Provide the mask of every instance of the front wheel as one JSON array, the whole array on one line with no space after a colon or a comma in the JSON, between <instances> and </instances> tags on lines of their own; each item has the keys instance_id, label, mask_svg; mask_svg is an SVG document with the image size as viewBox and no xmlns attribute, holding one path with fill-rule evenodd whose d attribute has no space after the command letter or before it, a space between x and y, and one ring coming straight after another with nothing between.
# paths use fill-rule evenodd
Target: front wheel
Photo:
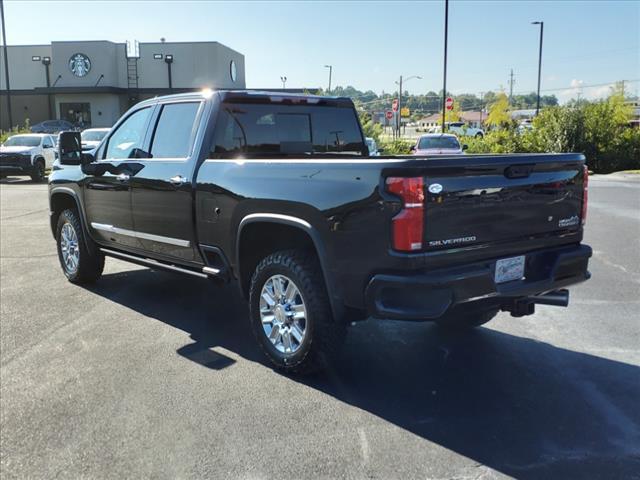
<instances>
[{"instance_id":1,"label":"front wheel","mask_svg":"<svg viewBox=\"0 0 640 480\"><path fill-rule=\"evenodd\" d=\"M96 282L103 273L105 259L90 239L86 238L76 210L68 209L62 212L57 220L56 237L59 260L64 274L70 282L79 284Z\"/></svg>"},{"instance_id":2,"label":"front wheel","mask_svg":"<svg viewBox=\"0 0 640 480\"><path fill-rule=\"evenodd\" d=\"M252 329L259 344L266 355L276 367L288 373L310 373L326 366L342 345L346 330L346 326L333 318L325 285L318 261L312 253L294 250L273 253L262 260L257 267L252 277L250 289L250 308Z\"/></svg>"},{"instance_id":3,"label":"front wheel","mask_svg":"<svg viewBox=\"0 0 640 480\"><path fill-rule=\"evenodd\" d=\"M45 178L45 163L41 160L37 160L33 166L33 170L30 176L33 182L37 182L38 183L42 182Z\"/></svg>"}]
</instances>

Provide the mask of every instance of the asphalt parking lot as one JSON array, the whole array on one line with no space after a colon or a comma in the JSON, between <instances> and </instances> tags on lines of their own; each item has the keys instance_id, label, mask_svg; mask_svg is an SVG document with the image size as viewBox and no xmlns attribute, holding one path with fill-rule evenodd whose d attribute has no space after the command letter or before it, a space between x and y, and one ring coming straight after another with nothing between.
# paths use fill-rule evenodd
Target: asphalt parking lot
<instances>
[{"instance_id":1,"label":"asphalt parking lot","mask_svg":"<svg viewBox=\"0 0 640 480\"><path fill-rule=\"evenodd\" d=\"M504 312L485 327L465 336L442 335L430 324L366 321L351 329L340 362L330 371L308 379L287 377L273 371L263 360L248 330L246 307L234 290L195 279L144 269L108 258L103 280L90 289L69 284L62 275L49 228L46 187L17 177L0 183L0 465L2 478L501 478L640 478L640 176L594 176L590 183L590 207L586 239L596 253L591 262L592 280L573 289L569 309L539 306L537 315L516 320Z\"/></svg>"}]
</instances>

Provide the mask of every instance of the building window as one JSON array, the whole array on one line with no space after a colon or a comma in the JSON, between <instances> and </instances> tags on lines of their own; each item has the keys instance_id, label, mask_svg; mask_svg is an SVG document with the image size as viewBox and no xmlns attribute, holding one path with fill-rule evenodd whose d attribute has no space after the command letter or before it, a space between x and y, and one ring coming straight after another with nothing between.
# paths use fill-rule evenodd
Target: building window
<instances>
[{"instance_id":1,"label":"building window","mask_svg":"<svg viewBox=\"0 0 640 480\"><path fill-rule=\"evenodd\" d=\"M234 82L235 83L237 79L237 69L236 64L234 60L231 60L230 65L230 75L232 82Z\"/></svg>"}]
</instances>

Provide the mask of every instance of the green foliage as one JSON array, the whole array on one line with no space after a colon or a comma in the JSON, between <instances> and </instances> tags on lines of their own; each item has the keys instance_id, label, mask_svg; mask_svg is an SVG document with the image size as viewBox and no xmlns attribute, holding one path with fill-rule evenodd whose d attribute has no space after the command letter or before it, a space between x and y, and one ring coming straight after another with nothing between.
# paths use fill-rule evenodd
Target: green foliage
<instances>
[{"instance_id":1,"label":"green foliage","mask_svg":"<svg viewBox=\"0 0 640 480\"><path fill-rule=\"evenodd\" d=\"M380 136L383 132L383 127L379 124L373 123L371 116L368 112L360 111L359 114L360 121L363 131L365 137L370 137L374 139L378 144Z\"/></svg>"},{"instance_id":2,"label":"green foliage","mask_svg":"<svg viewBox=\"0 0 640 480\"><path fill-rule=\"evenodd\" d=\"M399 139L395 139L391 140L381 140L378 144L378 148L384 150L383 155L407 155L411 153L410 148L415 144L415 140Z\"/></svg>"},{"instance_id":3,"label":"green foliage","mask_svg":"<svg viewBox=\"0 0 640 480\"><path fill-rule=\"evenodd\" d=\"M324 91L320 88L319 95L326 95L345 96L352 99L356 105L371 111L390 110L393 99L398 97L398 92L377 94L370 90L365 92L358 90L352 86L342 87L338 86L330 91ZM432 113L438 113L442 111L443 92L430 91L425 94L412 94L404 89L402 97L402 105L411 109L412 117L421 118ZM498 94L490 90L481 97L474 94L464 93L457 95L447 92L447 96L451 96L454 100L454 104L460 111L477 110L484 108L494 102ZM527 108L535 108L537 98L536 92L524 95L514 95L512 99L512 108L522 109ZM541 96L541 106L545 107L557 105L559 100L553 95ZM415 85L409 82L408 86Z\"/></svg>"},{"instance_id":4,"label":"green foliage","mask_svg":"<svg viewBox=\"0 0 640 480\"><path fill-rule=\"evenodd\" d=\"M19 134L31 133L30 128L30 123L29 119L26 119L23 127L19 127L21 126L16 126L11 129L6 131L0 130L0 143L4 143L9 137L14 135Z\"/></svg>"},{"instance_id":5,"label":"green foliage","mask_svg":"<svg viewBox=\"0 0 640 480\"><path fill-rule=\"evenodd\" d=\"M481 139L468 139L469 153L511 153L530 152L534 153L553 152L579 152L585 154L589 168L598 173L608 173L614 171L640 168L640 130L631 128L627 125L631 115L631 107L624 103L624 99L620 93L615 93L605 100L591 103L583 102L544 109L534 120L532 129L522 133L512 128L490 131Z\"/></svg>"},{"instance_id":6,"label":"green foliage","mask_svg":"<svg viewBox=\"0 0 640 480\"><path fill-rule=\"evenodd\" d=\"M499 128L508 128L512 123L512 119L509 110L510 108L508 98L505 93L499 93L496 97L494 102L489 107L489 114L486 121L487 125Z\"/></svg>"}]
</instances>

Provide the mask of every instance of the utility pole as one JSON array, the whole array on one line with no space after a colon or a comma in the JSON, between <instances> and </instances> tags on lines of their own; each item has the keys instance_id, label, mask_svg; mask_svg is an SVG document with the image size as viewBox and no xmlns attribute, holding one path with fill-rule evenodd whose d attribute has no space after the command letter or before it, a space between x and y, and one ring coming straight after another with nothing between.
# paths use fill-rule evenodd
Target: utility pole
<instances>
[{"instance_id":1,"label":"utility pole","mask_svg":"<svg viewBox=\"0 0 640 480\"><path fill-rule=\"evenodd\" d=\"M444 57L443 80L443 86L442 109L442 133L444 134L446 131L445 115L446 111L446 101L447 95L446 88L447 66L447 50L448 28L448 12L449 0L445 0L445 14L444 37Z\"/></svg>"},{"instance_id":2,"label":"utility pole","mask_svg":"<svg viewBox=\"0 0 640 480\"><path fill-rule=\"evenodd\" d=\"M9 129L13 128L13 120L11 107L10 90L9 72L8 59L8 51L6 37L6 32L4 14L4 9L3 0L0 0L0 16L2 31L3 47L4 55L5 77L6 81L7 101L7 110L9 122Z\"/></svg>"},{"instance_id":3,"label":"utility pole","mask_svg":"<svg viewBox=\"0 0 640 480\"><path fill-rule=\"evenodd\" d=\"M543 43L543 31L544 21L536 21L531 23L535 25L540 25L539 48L538 74L537 95L536 117L538 116L540 108L540 96L541 74L542 47Z\"/></svg>"},{"instance_id":4,"label":"utility pole","mask_svg":"<svg viewBox=\"0 0 640 480\"><path fill-rule=\"evenodd\" d=\"M509 105L513 104L512 103L513 91L514 82L515 84L513 69L511 69L510 76L509 84L510 86L509 101Z\"/></svg>"}]
</instances>

